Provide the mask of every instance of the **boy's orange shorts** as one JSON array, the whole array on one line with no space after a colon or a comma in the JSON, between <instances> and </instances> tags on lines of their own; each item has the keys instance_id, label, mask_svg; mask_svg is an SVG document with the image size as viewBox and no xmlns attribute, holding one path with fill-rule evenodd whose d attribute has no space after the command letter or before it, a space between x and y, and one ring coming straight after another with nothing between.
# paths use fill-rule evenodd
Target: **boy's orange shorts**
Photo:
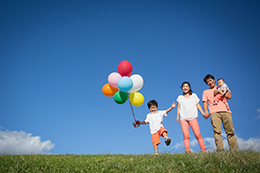
<instances>
[{"instance_id":1,"label":"boy's orange shorts","mask_svg":"<svg viewBox=\"0 0 260 173\"><path fill-rule=\"evenodd\" d=\"M159 130L158 132L157 130L157 133L152 134L152 142L153 146L159 145L161 142L159 138L160 136L163 137L162 133L163 135L163 132L166 132L166 135L168 135L168 131L162 126Z\"/></svg>"}]
</instances>

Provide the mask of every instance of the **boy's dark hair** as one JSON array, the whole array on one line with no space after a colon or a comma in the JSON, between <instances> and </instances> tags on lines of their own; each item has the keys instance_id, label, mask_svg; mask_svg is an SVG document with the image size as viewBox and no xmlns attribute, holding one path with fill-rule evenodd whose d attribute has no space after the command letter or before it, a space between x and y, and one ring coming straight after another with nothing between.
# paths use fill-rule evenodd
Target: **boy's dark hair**
<instances>
[{"instance_id":1,"label":"boy's dark hair","mask_svg":"<svg viewBox=\"0 0 260 173\"><path fill-rule=\"evenodd\" d=\"M216 81L223 80L224 83L226 81L222 78L220 78Z\"/></svg>"},{"instance_id":2,"label":"boy's dark hair","mask_svg":"<svg viewBox=\"0 0 260 173\"><path fill-rule=\"evenodd\" d=\"M183 81L181 88L183 88L184 84L187 84L189 86L190 90L188 91L189 95L192 95L193 90L192 92L191 88L190 83L186 81L184 83ZM183 96L185 94L183 91Z\"/></svg>"},{"instance_id":3,"label":"boy's dark hair","mask_svg":"<svg viewBox=\"0 0 260 173\"><path fill-rule=\"evenodd\" d=\"M210 74L209 74L204 77L204 81L207 85L207 80L210 79L211 79L215 80L214 76Z\"/></svg>"},{"instance_id":4,"label":"boy's dark hair","mask_svg":"<svg viewBox=\"0 0 260 173\"><path fill-rule=\"evenodd\" d=\"M150 108L150 107L154 105L155 106L158 108L158 104L156 100L151 100L147 103L149 110Z\"/></svg>"}]
</instances>

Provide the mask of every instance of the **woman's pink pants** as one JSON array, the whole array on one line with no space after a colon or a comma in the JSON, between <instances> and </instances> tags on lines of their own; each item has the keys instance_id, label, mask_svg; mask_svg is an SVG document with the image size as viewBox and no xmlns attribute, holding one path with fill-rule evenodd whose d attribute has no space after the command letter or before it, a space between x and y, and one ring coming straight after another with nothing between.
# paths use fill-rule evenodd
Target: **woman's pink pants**
<instances>
[{"instance_id":1,"label":"woman's pink pants","mask_svg":"<svg viewBox=\"0 0 260 173\"><path fill-rule=\"evenodd\" d=\"M180 122L184 138L184 140L185 152L189 152L191 151L190 148L190 140L189 129L189 125L190 125L196 138L198 141L199 145L201 149L201 152L206 152L206 148L204 142L204 141L201 135L199 126L197 118L196 119L189 121L184 120L180 120Z\"/></svg>"}]
</instances>

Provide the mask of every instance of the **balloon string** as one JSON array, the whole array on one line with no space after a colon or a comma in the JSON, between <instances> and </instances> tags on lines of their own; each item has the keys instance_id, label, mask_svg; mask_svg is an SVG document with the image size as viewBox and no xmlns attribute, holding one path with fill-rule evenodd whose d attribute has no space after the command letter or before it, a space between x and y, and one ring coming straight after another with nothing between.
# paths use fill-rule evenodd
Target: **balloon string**
<instances>
[{"instance_id":1,"label":"balloon string","mask_svg":"<svg viewBox=\"0 0 260 173\"><path fill-rule=\"evenodd\" d=\"M131 109L135 122L136 122L136 120L135 116L131 102L129 101Z\"/></svg>"}]
</instances>

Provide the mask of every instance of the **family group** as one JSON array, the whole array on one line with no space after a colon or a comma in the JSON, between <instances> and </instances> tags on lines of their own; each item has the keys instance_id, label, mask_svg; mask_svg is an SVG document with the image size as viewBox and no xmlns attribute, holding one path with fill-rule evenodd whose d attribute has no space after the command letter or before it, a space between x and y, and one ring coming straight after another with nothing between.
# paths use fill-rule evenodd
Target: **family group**
<instances>
[{"instance_id":1,"label":"family group","mask_svg":"<svg viewBox=\"0 0 260 173\"><path fill-rule=\"evenodd\" d=\"M238 151L238 146L236 137L234 134L234 127L233 125L231 111L228 104L227 99L231 99L231 91L225 83L224 79L221 78L217 80L217 86L216 84L215 77L209 74L204 77L204 82L210 87L203 92L202 100L203 104L203 110L200 105L198 96L191 90L190 82L183 82L181 87L183 94L178 96L177 101L177 113L176 122L179 123L180 122L183 134L185 150L186 154L187 153L191 152L190 145L189 125L191 127L195 136L198 141L201 151L206 153L206 149L205 144L200 132L199 124L197 119L199 110L205 119L211 118L211 122L214 134L215 143L218 151L224 151L221 130L221 126L222 122L226 133L230 151ZM175 107L176 107L176 103L172 103L170 108L166 110L160 111L158 109L158 104L156 100L150 100L147 105L150 111L145 120L141 122L137 121L135 125L145 124L149 124L150 128L150 132L152 136L152 143L154 148L155 154L158 154L158 146L161 142L160 140L160 136L163 137L167 146L171 144L171 140L168 136L168 132L162 124L163 120L163 117Z\"/></svg>"}]
</instances>

